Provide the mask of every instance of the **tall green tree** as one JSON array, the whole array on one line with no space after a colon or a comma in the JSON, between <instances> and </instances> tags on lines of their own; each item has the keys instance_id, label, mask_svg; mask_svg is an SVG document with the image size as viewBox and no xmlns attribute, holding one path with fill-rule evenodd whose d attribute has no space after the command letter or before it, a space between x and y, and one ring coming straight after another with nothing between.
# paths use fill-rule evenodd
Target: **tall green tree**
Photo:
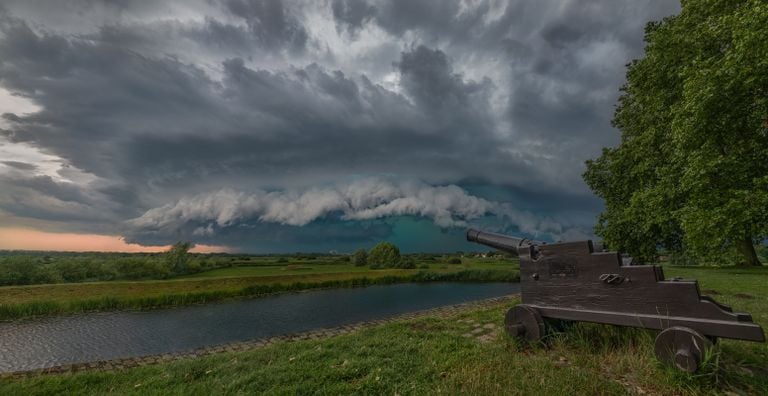
<instances>
[{"instance_id":1,"label":"tall green tree","mask_svg":"<svg viewBox=\"0 0 768 396\"><path fill-rule=\"evenodd\" d=\"M187 272L188 266L189 256L188 252L192 246L190 242L178 242L173 245L170 248L165 254L166 261L170 270L174 273L179 274Z\"/></svg>"},{"instance_id":2,"label":"tall green tree","mask_svg":"<svg viewBox=\"0 0 768 396\"><path fill-rule=\"evenodd\" d=\"M606 148L598 159L588 161L584 179L594 192L605 200L605 211L599 215L596 230L612 247L629 252L645 262L654 259L660 246L707 260L721 259L724 253L737 253L738 263L744 265L760 265L753 245L768 237L768 3L763 0L700 0L682 2L682 13L647 25L645 57L628 65L627 78L612 123L621 131L621 144L615 148Z\"/></svg>"}]
</instances>

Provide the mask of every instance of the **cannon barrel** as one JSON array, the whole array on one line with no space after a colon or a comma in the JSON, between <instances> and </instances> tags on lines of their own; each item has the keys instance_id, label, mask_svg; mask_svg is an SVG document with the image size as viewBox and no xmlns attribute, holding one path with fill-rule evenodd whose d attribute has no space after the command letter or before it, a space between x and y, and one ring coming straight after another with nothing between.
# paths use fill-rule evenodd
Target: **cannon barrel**
<instances>
[{"instance_id":1,"label":"cannon barrel","mask_svg":"<svg viewBox=\"0 0 768 396\"><path fill-rule=\"evenodd\" d=\"M531 255L535 256L538 250L536 246L543 244L543 242L522 238L508 236L489 232L485 232L473 229L468 229L467 232L466 237L468 241L477 243L515 254L518 254L520 248L531 248Z\"/></svg>"}]
</instances>

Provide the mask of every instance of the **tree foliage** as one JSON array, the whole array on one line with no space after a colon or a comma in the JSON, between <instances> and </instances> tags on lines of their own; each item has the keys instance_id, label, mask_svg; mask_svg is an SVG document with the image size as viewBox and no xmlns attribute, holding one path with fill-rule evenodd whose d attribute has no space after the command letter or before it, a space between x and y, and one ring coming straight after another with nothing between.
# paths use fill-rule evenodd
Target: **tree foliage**
<instances>
[{"instance_id":1,"label":"tree foliage","mask_svg":"<svg viewBox=\"0 0 768 396\"><path fill-rule=\"evenodd\" d=\"M621 132L621 144L615 148L606 148L598 159L588 161L584 180L605 202L605 211L599 216L596 231L614 248L629 252L644 261L653 260L659 247L709 260L721 258L724 252L737 252L741 264L759 264L753 244L768 237L768 2L757 0L706 0L702 1L683 1L681 14L647 25L645 57L628 65L627 79L612 122Z\"/></svg>"},{"instance_id":2,"label":"tree foliage","mask_svg":"<svg viewBox=\"0 0 768 396\"><path fill-rule=\"evenodd\" d=\"M170 248L166 253L166 258L170 271L177 274L187 273L189 257L188 252L192 245L188 242L178 242L173 245Z\"/></svg>"},{"instance_id":3,"label":"tree foliage","mask_svg":"<svg viewBox=\"0 0 768 396\"><path fill-rule=\"evenodd\" d=\"M367 257L368 255L365 249L359 249L354 253L353 258L353 264L356 266L363 266L367 265Z\"/></svg>"},{"instance_id":4,"label":"tree foliage","mask_svg":"<svg viewBox=\"0 0 768 396\"><path fill-rule=\"evenodd\" d=\"M380 242L369 251L367 261L370 265L381 267L396 267L401 261L400 251L395 245L389 242Z\"/></svg>"},{"instance_id":5,"label":"tree foliage","mask_svg":"<svg viewBox=\"0 0 768 396\"><path fill-rule=\"evenodd\" d=\"M0 286L74 282L149 279L164 279L182 274L173 272L166 253L161 254L147 253L72 253L65 252L37 253L10 253L0 254ZM185 273L193 273L231 266L230 257L223 255L216 255L187 253Z\"/></svg>"}]
</instances>

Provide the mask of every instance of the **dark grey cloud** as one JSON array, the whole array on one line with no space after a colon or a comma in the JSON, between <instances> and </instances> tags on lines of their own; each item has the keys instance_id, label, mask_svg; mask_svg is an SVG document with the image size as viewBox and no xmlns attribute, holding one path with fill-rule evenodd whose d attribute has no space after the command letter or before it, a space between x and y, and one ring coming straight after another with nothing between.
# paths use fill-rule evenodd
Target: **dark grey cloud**
<instances>
[{"instance_id":1,"label":"dark grey cloud","mask_svg":"<svg viewBox=\"0 0 768 396\"><path fill-rule=\"evenodd\" d=\"M481 113L489 108L488 101L489 91L492 87L489 79L485 79L481 84L473 81L465 81L461 75L455 73L445 53L438 49L431 49L421 45L410 51L402 53L401 60L397 64L400 73L402 86L419 107L430 111L437 112L437 120L460 115L466 116L470 113L479 114L478 121L489 118Z\"/></svg>"},{"instance_id":2,"label":"dark grey cloud","mask_svg":"<svg viewBox=\"0 0 768 396\"><path fill-rule=\"evenodd\" d=\"M358 35L359 31L371 20L376 13L376 7L365 0L333 0L331 7L336 26L338 32L345 32L354 38Z\"/></svg>"},{"instance_id":3,"label":"dark grey cloud","mask_svg":"<svg viewBox=\"0 0 768 396\"><path fill-rule=\"evenodd\" d=\"M224 0L225 7L234 15L243 18L246 22L251 33L267 48L287 49L291 51L302 51L306 45L309 35L301 22L281 0Z\"/></svg>"},{"instance_id":4,"label":"dark grey cloud","mask_svg":"<svg viewBox=\"0 0 768 396\"><path fill-rule=\"evenodd\" d=\"M196 28L192 28L189 34L194 39L199 41L205 46L217 48L233 48L235 51L240 50L252 49L249 34L246 28L221 22L210 17L206 17L204 25Z\"/></svg>"},{"instance_id":5,"label":"dark grey cloud","mask_svg":"<svg viewBox=\"0 0 768 396\"><path fill-rule=\"evenodd\" d=\"M67 221L78 223L97 223L114 221L119 218L116 214L120 212L118 204L110 200L102 192L82 188L71 183L59 183L47 176L21 176L17 174L12 174L0 176L0 184L4 188L0 198L0 209L16 216L42 220ZM101 228L97 224L94 229Z\"/></svg>"},{"instance_id":6,"label":"dark grey cloud","mask_svg":"<svg viewBox=\"0 0 768 396\"><path fill-rule=\"evenodd\" d=\"M274 192L286 202L311 190L325 191L360 180L376 180L385 189L389 180L419 180L425 188L457 188L473 199L485 199L489 206L473 220L496 228L549 235L552 239L587 232L599 207L580 179L584 161L618 140L609 122L627 61L641 54L643 23L675 12L677 4L636 2L540 3L366 1L292 2L229 0L217 2L171 2L154 6L66 3L60 16L25 2L11 2L0 15L0 88L36 104L37 112L2 109L2 133L8 144L39 152L49 165L41 166L23 155L0 159L0 210L13 216L70 221L78 227L122 234L143 243L164 243L182 236L198 241L245 246L244 240L275 235L289 251L293 245L320 246L312 231L327 229L335 243L369 241L397 229L388 218L423 217L446 229L458 225L418 211L383 211L384 215L370 218L343 217L344 209L332 208L300 224L266 221L258 210L229 223L217 223L217 211L158 224L139 219L164 218L188 202L206 202L220 212L241 207L251 197ZM90 27L75 23L88 14L101 22ZM447 195L431 194L429 205L451 200ZM239 198L227 206L221 190ZM461 213L462 208L452 207L441 218ZM420 189L397 199L418 199Z\"/></svg>"},{"instance_id":7,"label":"dark grey cloud","mask_svg":"<svg viewBox=\"0 0 768 396\"><path fill-rule=\"evenodd\" d=\"M395 0L391 1L381 2L376 18L376 23L393 35L399 36L410 30L418 30L425 34L429 35L428 39L434 39L439 36L453 35L459 32L461 27L471 25L471 20L476 20L488 10L488 4L484 3L470 9L466 13L462 13L462 7L459 1L444 1L436 2Z\"/></svg>"}]
</instances>

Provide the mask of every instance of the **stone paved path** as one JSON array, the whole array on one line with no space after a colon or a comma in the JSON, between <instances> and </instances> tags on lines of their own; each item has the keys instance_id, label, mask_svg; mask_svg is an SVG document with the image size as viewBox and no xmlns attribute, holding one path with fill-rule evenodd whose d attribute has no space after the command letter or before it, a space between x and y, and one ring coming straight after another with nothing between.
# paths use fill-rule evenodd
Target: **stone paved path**
<instances>
[{"instance_id":1,"label":"stone paved path","mask_svg":"<svg viewBox=\"0 0 768 396\"><path fill-rule=\"evenodd\" d=\"M506 303L520 295L518 294L511 295L418 311L370 321L330 328L323 328L301 333L289 334L263 339L257 339L218 345L214 345L190 351L167 354L145 356L56 366L35 370L0 373L0 378L32 376L33 375L99 370L104 371L117 370L204 356L217 353L246 351L271 345L279 342L318 339L346 334L363 329L388 323L425 317L433 317L446 318L455 316L469 310L493 306ZM486 333L484 329L475 331ZM487 328L491 330L495 333L495 329ZM468 334L464 336L470 336L476 334Z\"/></svg>"}]
</instances>

